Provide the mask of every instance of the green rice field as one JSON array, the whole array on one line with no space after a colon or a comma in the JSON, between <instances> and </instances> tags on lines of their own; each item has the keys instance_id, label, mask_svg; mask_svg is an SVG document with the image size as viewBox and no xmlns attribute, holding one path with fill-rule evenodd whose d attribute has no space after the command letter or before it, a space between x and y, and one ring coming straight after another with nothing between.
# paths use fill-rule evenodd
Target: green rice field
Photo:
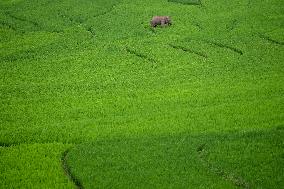
<instances>
[{"instance_id":1,"label":"green rice field","mask_svg":"<svg viewBox=\"0 0 284 189\"><path fill-rule=\"evenodd\" d=\"M114 0L0 0L0 189L25 188L97 188L146 189L157 188L228 189L233 188L284 189L284 1L277 0ZM171 16L172 26L151 28L150 21L156 15Z\"/></svg>"}]
</instances>

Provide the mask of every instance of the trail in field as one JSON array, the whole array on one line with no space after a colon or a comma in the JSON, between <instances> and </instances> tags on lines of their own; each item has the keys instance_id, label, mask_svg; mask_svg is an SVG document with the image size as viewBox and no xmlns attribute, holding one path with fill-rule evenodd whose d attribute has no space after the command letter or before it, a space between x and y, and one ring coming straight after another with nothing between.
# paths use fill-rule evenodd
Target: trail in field
<instances>
[{"instance_id":1,"label":"trail in field","mask_svg":"<svg viewBox=\"0 0 284 189\"><path fill-rule=\"evenodd\" d=\"M61 159L62 163L62 166L67 177L73 182L76 187L76 188L81 189L83 189L83 187L79 180L74 176L74 173L73 175L67 163L67 161L69 150L66 150L63 154Z\"/></svg>"}]
</instances>

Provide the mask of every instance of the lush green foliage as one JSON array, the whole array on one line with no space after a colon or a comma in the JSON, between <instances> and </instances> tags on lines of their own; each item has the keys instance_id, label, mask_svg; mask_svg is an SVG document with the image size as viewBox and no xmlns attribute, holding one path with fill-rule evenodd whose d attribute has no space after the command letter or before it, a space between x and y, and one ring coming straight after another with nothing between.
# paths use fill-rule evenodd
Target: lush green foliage
<instances>
[{"instance_id":1,"label":"lush green foliage","mask_svg":"<svg viewBox=\"0 0 284 189\"><path fill-rule=\"evenodd\" d=\"M179 3L187 5L200 5L201 3L201 1L199 0L167 0L170 2Z\"/></svg>"},{"instance_id":2,"label":"lush green foliage","mask_svg":"<svg viewBox=\"0 0 284 189\"><path fill-rule=\"evenodd\" d=\"M21 144L16 146L4 147L0 147L0 152L1 162L0 167L1 171L0 178L0 188L72 188L73 184L64 174L61 164L62 151L71 146L71 145L62 144L58 143L40 144Z\"/></svg>"},{"instance_id":3,"label":"lush green foliage","mask_svg":"<svg viewBox=\"0 0 284 189\"><path fill-rule=\"evenodd\" d=\"M283 72L284 55L283 20L284 5L281 0L264 1L260 0L210 1L197 1L107 0L64 0L54 1L32 0L0 0L0 145L0 188L30 187L41 188L52 188L73 187L65 174L85 188L168 188L232 188L236 187L269 188L279 188L284 185L282 180L283 174L284 77ZM172 27L150 29L149 22L153 15L170 15L173 21Z\"/></svg>"},{"instance_id":4,"label":"lush green foliage","mask_svg":"<svg viewBox=\"0 0 284 189\"><path fill-rule=\"evenodd\" d=\"M154 136L149 135L145 137L123 139L119 138L103 140L98 140L92 143L84 143L78 146L70 153L68 157L71 167L86 188L107 188L110 186L117 188L186 188L190 187L195 188L270 188L283 185L283 181L281 172L283 172L283 146L279 145L283 142L283 127L275 129L247 132L229 133L219 135L210 133L199 135L194 135L187 133L183 133L176 135Z\"/></svg>"}]
</instances>

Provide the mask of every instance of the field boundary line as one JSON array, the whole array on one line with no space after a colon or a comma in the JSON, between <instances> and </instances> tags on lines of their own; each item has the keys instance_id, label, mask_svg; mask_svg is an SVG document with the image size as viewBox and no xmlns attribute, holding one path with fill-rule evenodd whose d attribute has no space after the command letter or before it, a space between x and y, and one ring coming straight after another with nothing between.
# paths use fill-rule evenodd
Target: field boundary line
<instances>
[{"instance_id":1,"label":"field boundary line","mask_svg":"<svg viewBox=\"0 0 284 189\"><path fill-rule=\"evenodd\" d=\"M63 168L65 174L69 179L70 180L73 182L77 189L83 189L83 187L82 183L77 179L79 178L76 178L74 174L72 174L70 167L68 165L67 160L67 156L69 152L69 149L68 149L64 152L63 153L61 159L62 168Z\"/></svg>"},{"instance_id":2,"label":"field boundary line","mask_svg":"<svg viewBox=\"0 0 284 189\"><path fill-rule=\"evenodd\" d=\"M136 51L137 50L131 49L128 47L126 47L126 51L130 54L134 55L138 57L146 60L153 63L154 63L158 62L152 58L151 58L146 55Z\"/></svg>"},{"instance_id":3,"label":"field boundary line","mask_svg":"<svg viewBox=\"0 0 284 189\"><path fill-rule=\"evenodd\" d=\"M273 39L270 37L263 34L258 34L258 35L260 38L275 44L280 45L284 45L284 42Z\"/></svg>"},{"instance_id":4,"label":"field boundary line","mask_svg":"<svg viewBox=\"0 0 284 189\"><path fill-rule=\"evenodd\" d=\"M208 58L209 57L205 54L201 52L196 51L189 48L178 45L169 44L169 46L175 49L184 51L185 52L191 53L199 56L204 58Z\"/></svg>"},{"instance_id":5,"label":"field boundary line","mask_svg":"<svg viewBox=\"0 0 284 189\"><path fill-rule=\"evenodd\" d=\"M222 48L230 50L241 55L243 55L243 51L235 47L230 46L225 44L213 41L207 40L200 40L208 44L216 46Z\"/></svg>"},{"instance_id":6,"label":"field boundary line","mask_svg":"<svg viewBox=\"0 0 284 189\"><path fill-rule=\"evenodd\" d=\"M18 20L22 22L24 22L32 24L34 27L41 28L39 24L36 22L25 18L21 18L12 14L9 12L5 12L6 15L13 19Z\"/></svg>"},{"instance_id":7,"label":"field boundary line","mask_svg":"<svg viewBox=\"0 0 284 189\"><path fill-rule=\"evenodd\" d=\"M230 182L236 186L241 188L248 189L250 188L249 183L244 180L243 178L232 173L227 172L221 168L209 163L210 162L206 161L205 157L208 153L208 151L206 151L206 145L207 144L203 143L197 147L196 152L198 153L198 157L205 168L206 168L212 173L219 176L225 180Z\"/></svg>"}]
</instances>

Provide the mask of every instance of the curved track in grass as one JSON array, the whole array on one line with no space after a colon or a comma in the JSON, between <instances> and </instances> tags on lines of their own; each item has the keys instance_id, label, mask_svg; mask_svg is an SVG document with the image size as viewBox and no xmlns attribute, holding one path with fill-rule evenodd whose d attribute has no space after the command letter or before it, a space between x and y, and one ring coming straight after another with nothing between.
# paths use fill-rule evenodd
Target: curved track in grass
<instances>
[{"instance_id":1,"label":"curved track in grass","mask_svg":"<svg viewBox=\"0 0 284 189\"><path fill-rule=\"evenodd\" d=\"M73 182L76 187L76 188L81 189L83 189L83 185L82 184L71 171L69 167L67 162L67 158L69 151L69 149L65 151L62 155L61 162L62 160L62 167L67 177Z\"/></svg>"}]
</instances>

